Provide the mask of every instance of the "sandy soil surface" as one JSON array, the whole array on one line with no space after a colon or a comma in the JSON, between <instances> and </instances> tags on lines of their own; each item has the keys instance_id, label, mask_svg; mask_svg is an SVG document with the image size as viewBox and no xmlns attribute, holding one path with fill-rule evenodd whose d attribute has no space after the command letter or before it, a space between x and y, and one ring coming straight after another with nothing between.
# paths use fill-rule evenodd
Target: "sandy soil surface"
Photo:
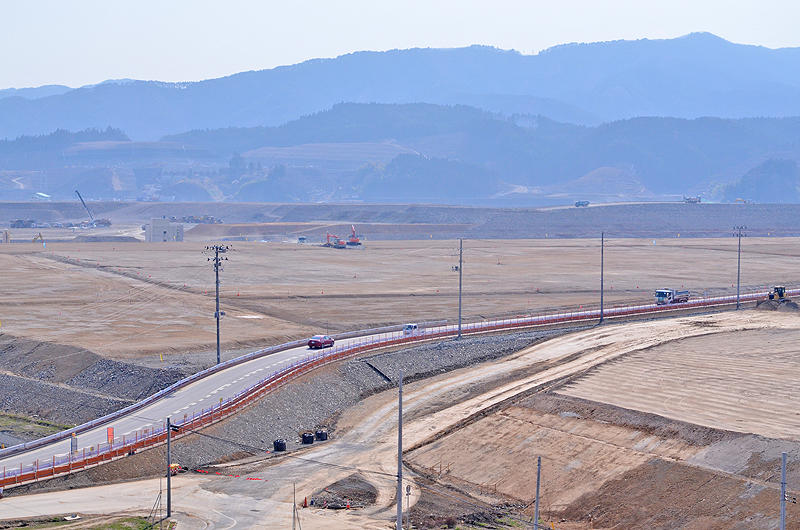
<instances>
[{"instance_id":1,"label":"sandy soil surface","mask_svg":"<svg viewBox=\"0 0 800 530\"><path fill-rule=\"evenodd\" d=\"M800 315L776 313L766 315L749 311L745 329L718 336L716 319L698 320L697 325L707 330L709 334L689 338L637 352L617 362L606 365L560 390L559 394L587 399L652 413L665 417L710 427L796 441L800 439L800 419L795 405L800 398L800 376L797 371L800 348ZM771 324L764 328L764 320Z\"/></svg>"},{"instance_id":2,"label":"sandy soil surface","mask_svg":"<svg viewBox=\"0 0 800 530\"><path fill-rule=\"evenodd\" d=\"M0 266L4 271L4 303L0 312L1 330L10 335L77 346L109 358L142 359L160 365L160 354L196 352L205 356L215 347L214 276L201 243L51 243L45 248L38 244L0 245ZM370 242L359 250L336 250L309 245L237 242L221 275L221 304L227 314L222 323L222 340L226 358L245 348L274 344L320 332L330 332L415 321L458 318L458 275L451 269L458 264L458 241ZM596 306L599 301L599 244L595 240L537 241L500 241L466 240L464 246L464 315L468 320L542 312L565 307ZM606 305L652 301L652 290L667 286L690 288L695 297L733 292L736 273L735 239L702 240L612 240L605 242ZM800 257L800 239L748 238L742 256L742 284L748 288L800 283L795 273Z\"/></svg>"},{"instance_id":3,"label":"sandy soil surface","mask_svg":"<svg viewBox=\"0 0 800 530\"><path fill-rule=\"evenodd\" d=\"M694 412L698 426L600 403L602 391L594 402L568 396L564 383L578 377L578 385L650 352L716 336L721 341L744 333L789 334L800 331L799 315L774 312L744 311L712 315L599 327L539 343L503 359L406 385L404 392L404 444L407 462L417 473L410 472L412 519L416 502L431 504L431 497L452 491L469 496L473 506L513 502L519 507L511 513L529 513L535 485L536 455L544 458L543 514L562 528L668 528L682 520L690 528L753 528L774 523L775 473L763 475L776 461L753 457L758 448L749 437L748 419L759 411L744 408L736 429L726 431L704 427L703 414L713 418L714 391L688 393L682 407ZM298 453L209 469L213 474L182 477L185 506L196 506L202 498L204 514L216 525L230 519L247 528L272 527L290 524L292 484L296 485L299 499L310 497L355 474L374 489L374 502L363 509L337 511L309 508L301 511L305 528L387 528L393 514L396 457L396 391L389 391L366 398L342 416L338 425L344 434L329 442ZM734 472L716 469L708 456L712 449L725 445L731 455L738 446L747 468ZM754 372L775 362L768 356L758 355L749 360ZM710 355L704 363L724 376L727 365ZM696 350L672 360L673 367L696 357ZM783 378L790 380L797 367L785 365ZM674 508L680 498L692 499L691 505ZM800 523L800 514L790 514L792 524ZM440 482L431 486L423 481L432 477ZM129 483L130 496L140 487ZM152 483L142 483L151 493ZM27 497L13 497L15 504Z\"/></svg>"}]
</instances>

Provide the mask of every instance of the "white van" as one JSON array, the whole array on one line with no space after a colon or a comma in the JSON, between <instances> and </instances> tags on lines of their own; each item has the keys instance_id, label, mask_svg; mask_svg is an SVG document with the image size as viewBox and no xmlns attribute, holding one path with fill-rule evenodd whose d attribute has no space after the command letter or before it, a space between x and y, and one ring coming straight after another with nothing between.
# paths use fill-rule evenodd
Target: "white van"
<instances>
[{"instance_id":1,"label":"white van","mask_svg":"<svg viewBox=\"0 0 800 530\"><path fill-rule=\"evenodd\" d=\"M418 324L414 323L409 323L404 326L403 330L403 334L406 335L415 335L419 333L419 329Z\"/></svg>"}]
</instances>

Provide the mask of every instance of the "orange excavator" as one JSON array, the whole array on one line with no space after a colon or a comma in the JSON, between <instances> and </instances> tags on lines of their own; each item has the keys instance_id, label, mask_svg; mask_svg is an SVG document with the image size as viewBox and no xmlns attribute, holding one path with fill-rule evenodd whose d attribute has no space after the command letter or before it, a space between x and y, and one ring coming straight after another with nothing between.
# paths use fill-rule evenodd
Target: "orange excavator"
<instances>
[{"instance_id":1,"label":"orange excavator","mask_svg":"<svg viewBox=\"0 0 800 530\"><path fill-rule=\"evenodd\" d=\"M356 235L356 231L353 224L351 227L352 232L348 242L347 241L347 245L352 246L357 246L361 245L360 238Z\"/></svg>"},{"instance_id":2,"label":"orange excavator","mask_svg":"<svg viewBox=\"0 0 800 530\"><path fill-rule=\"evenodd\" d=\"M330 247L341 249L346 248L346 244L345 240L341 239L337 236L326 232L327 236L327 241L325 246Z\"/></svg>"}]
</instances>

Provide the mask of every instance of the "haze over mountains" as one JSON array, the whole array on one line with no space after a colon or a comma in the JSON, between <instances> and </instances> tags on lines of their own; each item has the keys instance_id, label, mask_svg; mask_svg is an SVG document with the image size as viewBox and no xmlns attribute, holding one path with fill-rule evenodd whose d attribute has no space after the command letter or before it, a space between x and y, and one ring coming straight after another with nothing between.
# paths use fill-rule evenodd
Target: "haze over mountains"
<instances>
[{"instance_id":1,"label":"haze over mountains","mask_svg":"<svg viewBox=\"0 0 800 530\"><path fill-rule=\"evenodd\" d=\"M777 49L734 44L707 33L695 33L677 39L625 41L561 45L531 56L482 46L456 49L418 49L355 53L332 59L320 59L267 70L246 72L219 79L190 83L167 83L148 81L106 83L30 100L21 96L0 98L0 139L49 133L58 128L80 130L92 127L118 127L137 140L151 140L187 130L236 126L279 125L298 117L327 109L340 102L467 104L495 112L541 114L557 121L594 125L607 121L642 116L694 117L711 116L732 118L766 116L800 116L800 48Z\"/></svg>"},{"instance_id":2,"label":"haze over mountains","mask_svg":"<svg viewBox=\"0 0 800 530\"><path fill-rule=\"evenodd\" d=\"M430 202L515 205L560 204L579 199L598 201L680 199L683 194L701 194L706 199L734 202L742 192L764 202L797 202L797 167L772 161L800 159L800 92L800 48L778 50L733 44L705 32L670 40L623 41L559 46L532 56L480 46L457 49L423 49L365 52L200 82L183 84L122 80L72 90L59 86L0 91L0 135L10 139L0 142L0 197L26 199L35 191L46 191L55 198L71 198L77 186L91 198L185 200Z\"/></svg>"}]
</instances>

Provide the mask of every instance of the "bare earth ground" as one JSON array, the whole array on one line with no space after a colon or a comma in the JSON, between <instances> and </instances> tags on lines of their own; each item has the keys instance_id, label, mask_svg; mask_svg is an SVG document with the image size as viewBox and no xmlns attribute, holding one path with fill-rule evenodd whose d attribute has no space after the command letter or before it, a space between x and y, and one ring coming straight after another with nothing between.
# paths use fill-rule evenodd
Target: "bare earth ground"
<instances>
[{"instance_id":1,"label":"bare earth ground","mask_svg":"<svg viewBox=\"0 0 800 530\"><path fill-rule=\"evenodd\" d=\"M521 506L512 512L530 517L537 455L544 458L543 514L560 528L773 528L776 516L775 469L782 450L800 459L798 420L792 406L797 397L795 338L800 332L800 317L795 313L745 311L602 327L554 339L500 360L410 384L406 389L405 462L430 489L413 488L412 517L419 528L432 521L430 508L448 502L467 513L504 502ZM1 330L9 336L67 345L73 358L91 355L157 366L200 365L214 341L213 273L199 244L55 243L0 245L5 301L0 311ZM222 275L223 339L227 357L244 348L281 342L326 329L332 331L457 316L457 242L452 241L370 242L364 249L344 251L282 243L237 243ZM356 473L376 490L373 505L355 511L303 510L305 528L386 528L390 523L394 490L396 394L390 391L366 398L338 421L345 435L299 455L230 469L234 477L181 476L176 482L187 525L197 518L215 525L270 528L289 525L290 481L297 484L299 495L312 497ZM472 319L594 304L597 300L599 249L596 240L558 241L465 241L465 314ZM697 295L729 293L736 270L735 239L620 240L606 243L606 303L649 302L655 287L684 286ZM3 499L4 509L84 511L145 510L151 506L158 485L152 481L97 489L91 497L72 492ZM747 238L742 260L742 285L796 284L800 239ZM800 484L800 467L791 466L789 484ZM441 495L441 491L470 500L477 508ZM800 518L790 510L790 524L800 524ZM70 363L54 363L68 372Z\"/></svg>"},{"instance_id":2,"label":"bare earth ground","mask_svg":"<svg viewBox=\"0 0 800 530\"><path fill-rule=\"evenodd\" d=\"M604 388L592 401L564 395L613 369L621 379L660 380L672 370L639 372L639 358L650 355L654 359L683 342L706 341L713 333L723 345L730 337L754 335L744 348L760 343L758 337L800 333L800 316L792 313L745 311L600 327L552 339L502 359L407 385L404 392L406 464L420 474L412 474L412 519L418 528L433 520L428 512L441 500L477 511L501 504L517 506L512 510L498 508L507 517L529 521L535 485L536 456L543 458L542 516L559 528L773 528L777 518L776 467L781 449L800 457L799 430L793 429L787 442L759 436L765 428L764 416L773 415L776 423L793 421L796 412L755 394L729 430L718 429L717 386L691 390L682 404L682 413L672 419L606 404L631 394L625 386ZM309 508L301 512L305 528L386 528L391 523L396 457L396 392L388 391L365 399L340 418L341 437L301 453L209 470L213 474L179 477L175 497L188 525L196 516L215 525L234 524L249 528L272 528L290 525L291 483L296 484L299 499L310 498L354 475L374 490L374 502L362 509L337 511ZM140 506L155 492L153 481L129 484L121 501L119 487L95 488L91 506L70 492L60 494L79 510L110 510L124 506ZM792 374L800 363L773 347L760 349L749 361L755 373L783 358L784 370L776 390L791 400ZM713 370L717 377L737 377L739 367L718 361L719 348L699 356L697 349L682 357L675 353L673 366L693 359L692 370ZM55 494L7 498L9 508L35 510ZM650 389L652 400L659 404L671 395L672 384ZM790 490L800 481L800 467L790 467ZM800 524L800 512L789 510L789 526Z\"/></svg>"},{"instance_id":3,"label":"bare earth ground","mask_svg":"<svg viewBox=\"0 0 800 530\"><path fill-rule=\"evenodd\" d=\"M0 245L0 267L3 271L4 303L0 309L0 331L16 337L76 346L107 358L139 360L160 366L160 354L167 354L166 362L189 362L183 354L211 351L215 340L213 272L201 243L50 243L45 250L39 243ZM359 250L336 250L309 245L237 242L221 274L221 301L224 312L222 339L227 358L244 348L274 344L320 332L333 332L414 321L457 319L458 275L451 270L458 262L458 241L370 242ZM467 241L464 245L464 315L468 320L525 314L566 307L595 306L599 301L599 243L593 240L537 241ZM694 297L735 292L736 241L732 238L707 240L619 240L605 242L605 304L651 302L653 289L667 286L691 289ZM799 282L794 273L800 260L800 238L749 238L743 248L742 283L745 288Z\"/></svg>"}]
</instances>

